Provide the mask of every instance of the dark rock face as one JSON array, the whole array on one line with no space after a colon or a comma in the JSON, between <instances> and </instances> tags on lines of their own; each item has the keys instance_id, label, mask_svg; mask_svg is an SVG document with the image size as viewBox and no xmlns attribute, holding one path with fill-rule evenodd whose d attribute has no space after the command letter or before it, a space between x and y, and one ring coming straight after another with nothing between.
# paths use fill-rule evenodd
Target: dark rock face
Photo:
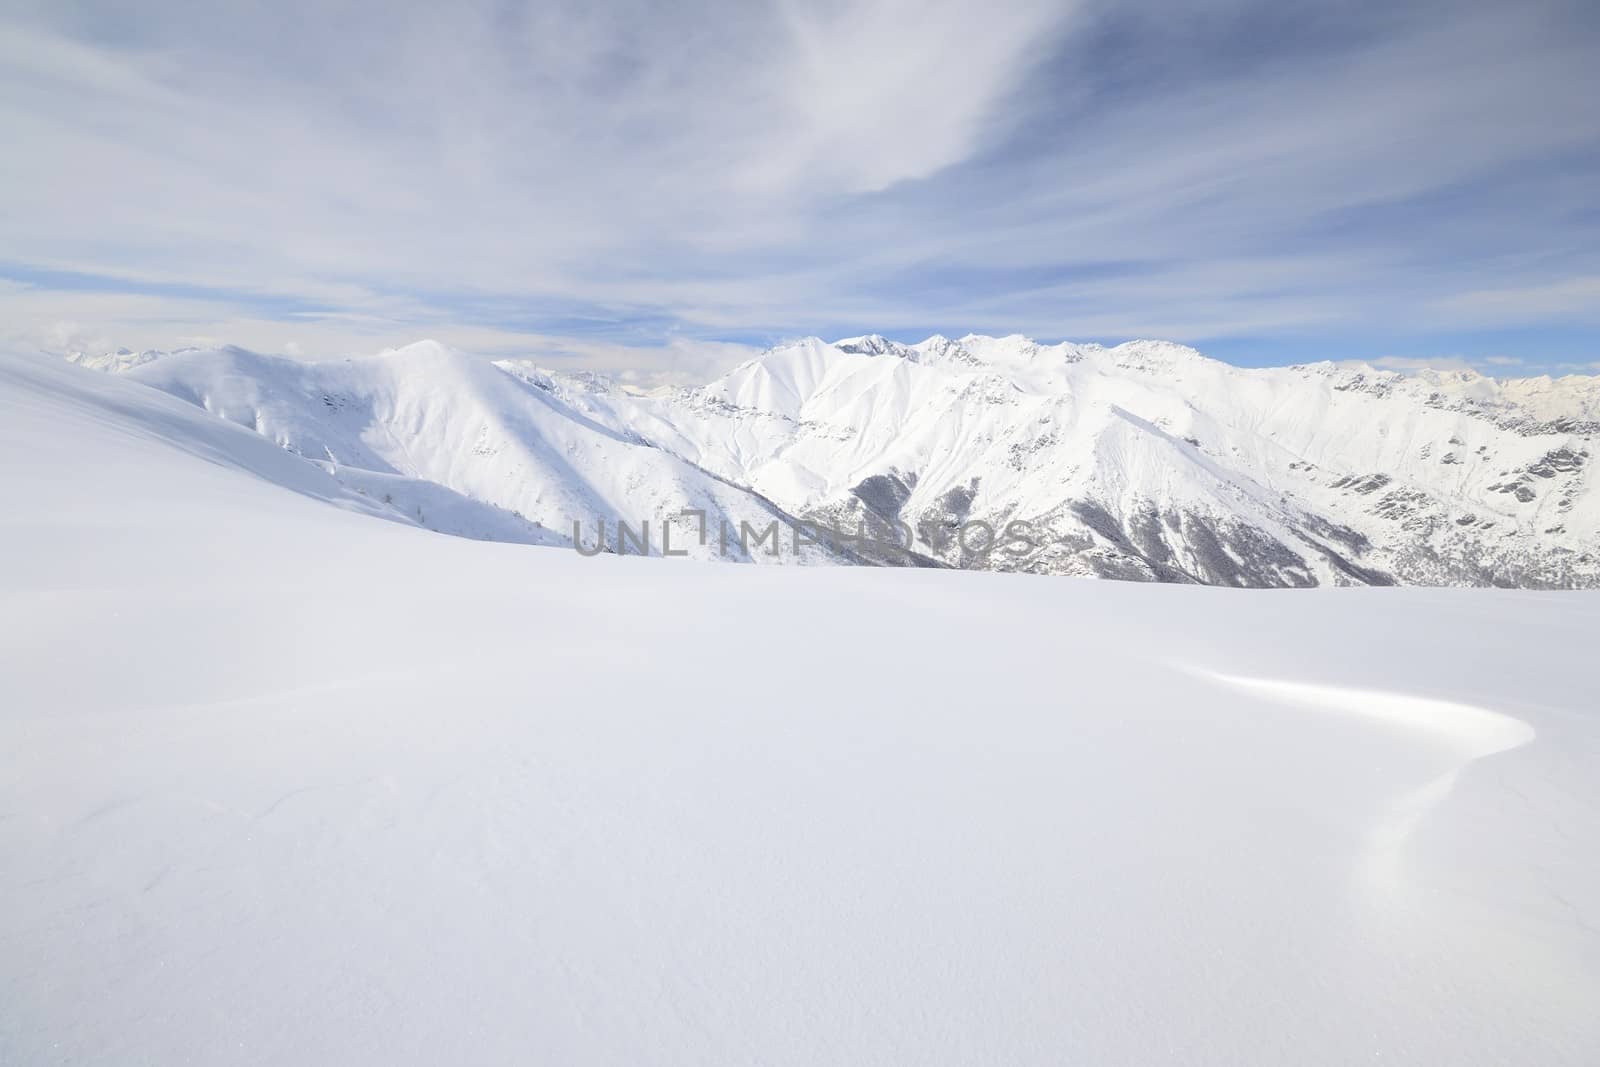
<instances>
[{"instance_id":1,"label":"dark rock face","mask_svg":"<svg viewBox=\"0 0 1600 1067\"><path fill-rule=\"evenodd\" d=\"M1282 512L1264 524L1224 510L1165 505L1158 501L1083 499L1065 501L1046 515L992 515L984 512L979 480L950 489L913 515L907 506L918 481L913 473L893 471L863 479L850 493L851 514L864 515L887 530L896 522L913 531L918 559L901 552L895 565L934 565L1043 574L1071 574L1120 580L1250 587L1306 587L1330 580L1336 584L1379 586L1410 584L1567 588L1593 585L1593 560L1582 553L1522 543L1513 538L1517 523L1481 511L1463 512L1452 501L1380 472L1346 475L1324 484L1357 500L1364 514L1405 535L1399 540L1357 530L1298 507L1289 496L1279 496ZM1590 458L1586 448L1555 447L1522 468L1508 471L1489 489L1505 496L1508 508L1536 503L1547 484L1568 509ZM1005 523L1015 519L1026 521L1032 534L1026 550L992 551L1004 537ZM995 541L983 535L975 551L957 541L964 524L975 523L994 531ZM1540 525L1547 536L1564 533L1563 525Z\"/></svg>"},{"instance_id":2,"label":"dark rock face","mask_svg":"<svg viewBox=\"0 0 1600 1067\"><path fill-rule=\"evenodd\" d=\"M850 491L867 508L880 517L890 520L899 519L900 512L914 489L916 480L914 476L908 481L893 473L870 475Z\"/></svg>"},{"instance_id":3,"label":"dark rock face","mask_svg":"<svg viewBox=\"0 0 1600 1067\"><path fill-rule=\"evenodd\" d=\"M1523 479L1489 485L1489 491L1513 495L1517 501L1524 503L1531 502L1536 499L1537 495L1533 488Z\"/></svg>"},{"instance_id":4,"label":"dark rock face","mask_svg":"<svg viewBox=\"0 0 1600 1067\"><path fill-rule=\"evenodd\" d=\"M1103 577L1244 587L1303 587L1317 584L1306 559L1273 535L1245 523L1188 510L1160 512L1153 503L1146 502L1132 511L1125 525L1098 501L1086 500L1070 504L1071 515L1109 544L1100 553L1084 553L1091 570Z\"/></svg>"},{"instance_id":5,"label":"dark rock face","mask_svg":"<svg viewBox=\"0 0 1600 1067\"><path fill-rule=\"evenodd\" d=\"M1588 457L1587 451L1563 447L1546 453L1541 459L1528 467L1528 472L1542 478L1553 478L1562 473L1576 472L1583 467Z\"/></svg>"},{"instance_id":6,"label":"dark rock face","mask_svg":"<svg viewBox=\"0 0 1600 1067\"><path fill-rule=\"evenodd\" d=\"M1369 539L1363 534L1348 527L1337 524L1317 516L1310 516L1307 522L1307 528L1314 534L1321 538L1338 542L1348 550L1358 553L1365 552L1371 547Z\"/></svg>"},{"instance_id":7,"label":"dark rock face","mask_svg":"<svg viewBox=\"0 0 1600 1067\"><path fill-rule=\"evenodd\" d=\"M1345 489L1363 495L1368 495L1390 484L1393 480L1390 475L1378 473L1364 476L1344 476L1331 483L1332 488Z\"/></svg>"}]
</instances>

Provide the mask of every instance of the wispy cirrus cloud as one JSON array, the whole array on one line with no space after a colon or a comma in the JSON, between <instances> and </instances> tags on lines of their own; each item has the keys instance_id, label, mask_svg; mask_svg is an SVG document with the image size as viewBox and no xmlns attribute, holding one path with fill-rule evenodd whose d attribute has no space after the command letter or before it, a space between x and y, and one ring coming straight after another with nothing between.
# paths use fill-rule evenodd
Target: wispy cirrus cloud
<instances>
[{"instance_id":1,"label":"wispy cirrus cloud","mask_svg":"<svg viewBox=\"0 0 1600 1067\"><path fill-rule=\"evenodd\" d=\"M1367 10L1226 0L1208 5L874 0L868 3L330 4L291 0L272 5L151 3L136 18L98 1L15 8L0 14L0 211L0 314L14 339L67 323L138 346L204 335L319 354L429 335L500 354L519 345L553 346L579 362L640 350L668 360L690 340L750 345L794 333L1022 331L1046 337L1168 336L1246 360L1299 357L1311 337L1377 356L1402 339L1444 351L1443 333L1586 322L1600 268L1600 119L1595 110L1600 19L1583 3L1417 3ZM1501 333L1480 342L1490 356L1518 340Z\"/></svg>"},{"instance_id":2,"label":"wispy cirrus cloud","mask_svg":"<svg viewBox=\"0 0 1600 1067\"><path fill-rule=\"evenodd\" d=\"M1522 321L1531 318L1545 319L1574 317L1600 323L1600 274L1531 285L1478 290L1455 294L1441 302L1447 313L1476 322Z\"/></svg>"}]
</instances>

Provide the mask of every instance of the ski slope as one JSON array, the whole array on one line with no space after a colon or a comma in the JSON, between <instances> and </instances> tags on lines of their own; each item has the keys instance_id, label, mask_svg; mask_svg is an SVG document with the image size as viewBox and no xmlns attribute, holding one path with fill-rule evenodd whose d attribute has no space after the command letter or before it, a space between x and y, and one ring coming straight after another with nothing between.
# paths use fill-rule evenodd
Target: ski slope
<instances>
[{"instance_id":1,"label":"ski slope","mask_svg":"<svg viewBox=\"0 0 1600 1067\"><path fill-rule=\"evenodd\" d=\"M0 1063L1118 1064L1595 1063L1600 1053L1600 720L1592 683L1600 597L1587 593L1395 589L1258 592L928 570L719 566L442 537L257 433L136 382L49 361L0 358L0 372L0 875Z\"/></svg>"}]
</instances>

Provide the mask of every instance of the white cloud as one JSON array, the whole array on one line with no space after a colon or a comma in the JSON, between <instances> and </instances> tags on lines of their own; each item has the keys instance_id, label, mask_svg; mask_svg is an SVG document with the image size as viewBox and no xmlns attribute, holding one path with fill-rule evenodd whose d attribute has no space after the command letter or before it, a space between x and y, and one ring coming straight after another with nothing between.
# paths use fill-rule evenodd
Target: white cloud
<instances>
[{"instance_id":1,"label":"white cloud","mask_svg":"<svg viewBox=\"0 0 1600 1067\"><path fill-rule=\"evenodd\" d=\"M1342 361L1354 365L1364 362L1378 369L1411 373L1422 370L1449 371L1473 371L1487 375L1504 377L1508 373L1528 372L1531 362L1526 358L1499 354L1483 356L1436 354L1406 356L1388 355L1365 361L1358 360ZM1564 365L1558 362L1542 361L1536 365L1540 368L1558 368Z\"/></svg>"},{"instance_id":2,"label":"white cloud","mask_svg":"<svg viewBox=\"0 0 1600 1067\"><path fill-rule=\"evenodd\" d=\"M1535 285L1471 291L1450 296L1442 301L1442 306L1452 313L1476 322L1527 321L1531 319L1578 318L1600 321L1600 275L1573 278Z\"/></svg>"},{"instance_id":3,"label":"white cloud","mask_svg":"<svg viewBox=\"0 0 1600 1067\"><path fill-rule=\"evenodd\" d=\"M0 324L45 322L41 325L0 325L0 348L57 354L79 351L105 353L124 347L136 350L235 344L261 352L280 352L293 358L322 359L369 354L429 337L466 352L488 358L527 359L554 370L593 369L641 387L703 383L759 353L759 346L673 337L658 343L629 344L435 321L422 327L369 317L354 321L343 315L325 321L303 317L284 322L252 315L247 310L206 301L189 303L161 298L114 294L0 293ZM73 307L82 314L79 320L49 319L54 308ZM193 329L175 333L173 322L188 323Z\"/></svg>"},{"instance_id":4,"label":"white cloud","mask_svg":"<svg viewBox=\"0 0 1600 1067\"><path fill-rule=\"evenodd\" d=\"M1437 356L1405 357L1392 355L1376 358L1366 362L1379 370L1389 370L1407 373L1423 370L1458 371L1475 369L1467 359L1457 356Z\"/></svg>"},{"instance_id":5,"label":"white cloud","mask_svg":"<svg viewBox=\"0 0 1600 1067\"><path fill-rule=\"evenodd\" d=\"M67 319L118 336L221 336L274 351L293 341L309 353L453 332L497 353L579 330L561 322L586 316L647 322L622 345L671 353L673 333L748 337L829 330L1022 331L1049 337L1159 335L1181 340L1341 329L1404 331L1587 315L1600 265L1590 174L1553 162L1600 141L1591 39L1539 5L1426 7L1333 25L1327 45L1296 53L1265 37L1248 62L1197 54L1191 38L1237 21L1246 44L1259 11L1240 0L1211 5L875 0L859 3L593 4L401 3L380 9L289 0L266 6L145 4L138 20L100 18L93 2L0 15L1 246L12 265L120 278L123 322L106 293L45 291L9 304L12 336ZM1150 52L1109 52L1100 30L1138 15L1130 34Z\"/></svg>"},{"instance_id":6,"label":"white cloud","mask_svg":"<svg viewBox=\"0 0 1600 1067\"><path fill-rule=\"evenodd\" d=\"M736 172L740 183L761 190L784 187L801 177L831 191L874 192L904 180L925 177L970 156L989 126L1006 118L996 108L1046 50L1053 34L1073 9L1071 4L1044 0L1015 0L1002 6L961 0L884 0L880 2L804 3L792 0L779 6L781 34L766 46L774 61L769 100L772 138L747 156Z\"/></svg>"},{"instance_id":7,"label":"white cloud","mask_svg":"<svg viewBox=\"0 0 1600 1067\"><path fill-rule=\"evenodd\" d=\"M71 352L86 352L98 354L113 351L117 348L107 335L92 330L75 321L67 320L57 320L28 332L21 340L28 342L22 347L64 354Z\"/></svg>"}]
</instances>

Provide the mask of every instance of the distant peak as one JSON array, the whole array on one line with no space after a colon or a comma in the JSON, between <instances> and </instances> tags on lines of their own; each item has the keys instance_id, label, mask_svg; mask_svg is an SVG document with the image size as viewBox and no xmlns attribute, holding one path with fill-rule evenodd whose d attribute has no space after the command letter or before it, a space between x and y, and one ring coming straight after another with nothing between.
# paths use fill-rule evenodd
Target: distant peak
<instances>
[{"instance_id":1,"label":"distant peak","mask_svg":"<svg viewBox=\"0 0 1600 1067\"><path fill-rule=\"evenodd\" d=\"M1183 360L1206 360L1205 356L1194 348L1171 341L1151 339L1138 339L1115 346L1111 351L1120 365L1145 365Z\"/></svg>"},{"instance_id":2,"label":"distant peak","mask_svg":"<svg viewBox=\"0 0 1600 1067\"><path fill-rule=\"evenodd\" d=\"M455 358L463 355L459 351L443 343L433 339L422 339L399 347L386 349L378 354L383 357L444 358Z\"/></svg>"},{"instance_id":3,"label":"distant peak","mask_svg":"<svg viewBox=\"0 0 1600 1067\"><path fill-rule=\"evenodd\" d=\"M877 334L870 334L857 337L847 338L834 342L833 347L845 352L866 355L878 355L896 353L900 350L900 346Z\"/></svg>"}]
</instances>

